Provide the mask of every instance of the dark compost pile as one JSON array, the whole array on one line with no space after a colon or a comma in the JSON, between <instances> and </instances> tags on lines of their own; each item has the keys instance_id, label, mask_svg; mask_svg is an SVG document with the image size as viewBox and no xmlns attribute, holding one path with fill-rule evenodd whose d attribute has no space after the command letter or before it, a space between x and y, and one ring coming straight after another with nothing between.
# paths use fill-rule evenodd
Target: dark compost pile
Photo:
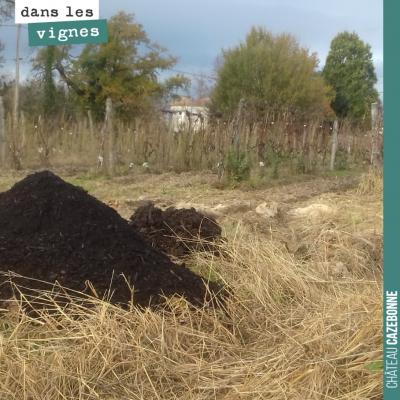
<instances>
[{"instance_id":1,"label":"dark compost pile","mask_svg":"<svg viewBox=\"0 0 400 400\"><path fill-rule=\"evenodd\" d=\"M221 228L214 220L205 217L193 208L189 209L177 209L170 207L164 211L156 207L150 202L137 209L130 219L132 225L141 235L145 236L148 243L157 248L172 256L181 257L190 253L191 249L198 250L202 250L213 251L213 246L211 242L218 241L221 237Z\"/></svg>"},{"instance_id":2,"label":"dark compost pile","mask_svg":"<svg viewBox=\"0 0 400 400\"><path fill-rule=\"evenodd\" d=\"M156 305L163 300L160 295L170 296L176 294L182 295L193 304L199 305L204 301L207 291L202 278L193 273L183 265L174 264L167 256L150 245L114 210L88 194L81 188L69 184L49 171L45 171L30 175L16 184L9 190L0 194L0 271L11 271L24 276L53 283L57 280L62 286L90 294L93 293L85 282L89 280L101 299L110 287L113 293L112 302L128 303L132 295L125 278L134 289L133 303L141 306ZM13 294L12 287L7 281L7 276L0 276L0 299L9 299ZM30 279L12 278L18 284L34 289L49 288L44 284ZM210 289L215 292L219 291L219 285L209 282Z\"/></svg>"}]
</instances>

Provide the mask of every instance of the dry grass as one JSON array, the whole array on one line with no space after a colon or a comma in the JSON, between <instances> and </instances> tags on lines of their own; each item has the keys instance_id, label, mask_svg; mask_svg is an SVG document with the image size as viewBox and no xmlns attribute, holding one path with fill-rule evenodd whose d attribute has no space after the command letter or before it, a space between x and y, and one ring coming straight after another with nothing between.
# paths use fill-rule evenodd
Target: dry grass
<instances>
[{"instance_id":1,"label":"dry grass","mask_svg":"<svg viewBox=\"0 0 400 400\"><path fill-rule=\"evenodd\" d=\"M154 311L123 310L96 299L88 300L89 306L82 306L76 299L69 308L61 308L52 299L51 291L39 293L36 301L47 302L56 312L51 314L43 312L40 318L32 319L14 306L1 317L0 348L0 398L5 400L18 399L108 399L252 400L257 399L324 400L383 399L382 373L365 370L367 365L382 358L382 238L381 231L370 233L370 227L382 221L374 215L381 210L381 194L377 184L367 198L351 192L335 210L340 210L310 224L300 220L288 225L307 250L287 249L273 233L261 233L239 223L234 231L228 232L228 242L220 244L221 255L217 257L206 253L193 253L189 267L205 276L225 282L233 294L222 309L192 309L181 299L168 300L165 308ZM363 213L364 222L354 223L351 216Z\"/></svg>"},{"instance_id":2,"label":"dry grass","mask_svg":"<svg viewBox=\"0 0 400 400\"><path fill-rule=\"evenodd\" d=\"M357 191L360 195L378 194L382 194L383 192L383 174L375 174L371 169L371 171L363 175Z\"/></svg>"}]
</instances>

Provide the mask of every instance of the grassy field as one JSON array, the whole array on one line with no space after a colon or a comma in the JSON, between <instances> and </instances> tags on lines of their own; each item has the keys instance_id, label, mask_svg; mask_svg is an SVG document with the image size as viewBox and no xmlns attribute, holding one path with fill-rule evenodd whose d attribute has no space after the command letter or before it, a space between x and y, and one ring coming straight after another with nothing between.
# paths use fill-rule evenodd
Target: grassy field
<instances>
[{"instance_id":1,"label":"grassy field","mask_svg":"<svg viewBox=\"0 0 400 400\"><path fill-rule=\"evenodd\" d=\"M111 179L79 171L55 170L68 182L81 186L94 196L113 207L127 219L144 199L153 200L158 207L189 206L215 213L227 240L221 244L220 257L203 252L195 252L185 262L194 271L210 279L224 282L233 294L222 309L212 308L190 309L183 299L175 298L168 300L165 308L155 311L125 311L95 299L91 308L83 308L79 304L67 310L59 308L57 315L44 314L34 321L22 312L20 304L12 304L0 319L0 398L33 400L90 399L118 400L122 399L239 400L271 399L310 400L370 400L383 398L382 372L379 365L382 358L382 272L383 224L382 179L356 173L301 175L288 179L263 181L255 177L239 184L220 184L213 173L169 173L156 175L132 172L128 175ZM0 179L0 191L6 190L27 173L3 173ZM278 213L271 218L254 211L262 202L266 208L277 203ZM51 292L37 294L51 303Z\"/></svg>"}]
</instances>

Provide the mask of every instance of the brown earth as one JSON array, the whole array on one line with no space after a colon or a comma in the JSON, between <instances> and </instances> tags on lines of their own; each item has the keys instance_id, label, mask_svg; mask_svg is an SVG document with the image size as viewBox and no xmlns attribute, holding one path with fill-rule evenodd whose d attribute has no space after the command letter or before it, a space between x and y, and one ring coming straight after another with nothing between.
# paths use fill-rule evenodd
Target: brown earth
<instances>
[{"instance_id":1,"label":"brown earth","mask_svg":"<svg viewBox=\"0 0 400 400\"><path fill-rule=\"evenodd\" d=\"M130 223L141 235L145 236L147 242L151 245L159 249L172 256L181 257L189 254L191 250L214 250L213 245L209 243L220 239L222 230L215 220L205 217L193 208L189 209L177 209L170 207L163 211L150 202L138 208L130 218Z\"/></svg>"},{"instance_id":2,"label":"brown earth","mask_svg":"<svg viewBox=\"0 0 400 400\"><path fill-rule=\"evenodd\" d=\"M83 189L67 183L49 171L42 171L28 176L16 184L9 190L0 194L0 271L11 271L27 277L50 282L58 281L62 286L89 294L93 293L85 282L90 281L95 291L100 298L107 294L109 289L113 292L112 302L128 303L132 294L124 278L134 287L133 303L142 306L155 305L163 300L159 295L171 296L175 294L181 295L194 304L201 304L206 296L207 291L203 280L184 266L175 264L163 253L153 248L114 210L88 194ZM10 298L13 294L12 286L5 281L9 278L3 274L0 278L0 299L4 300ZM32 289L48 289L48 285L31 279L11 278L14 282ZM209 282L210 289L215 292L221 290L217 284Z\"/></svg>"}]
</instances>

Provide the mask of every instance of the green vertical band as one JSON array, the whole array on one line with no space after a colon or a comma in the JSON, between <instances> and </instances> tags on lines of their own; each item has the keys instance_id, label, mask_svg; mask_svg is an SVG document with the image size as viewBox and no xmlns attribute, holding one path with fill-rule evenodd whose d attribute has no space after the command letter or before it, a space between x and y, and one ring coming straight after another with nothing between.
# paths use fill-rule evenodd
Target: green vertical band
<instances>
[{"instance_id":1,"label":"green vertical band","mask_svg":"<svg viewBox=\"0 0 400 400\"><path fill-rule=\"evenodd\" d=\"M400 400L399 364L398 322L398 300L400 293L400 186L400 168L399 159L400 143L399 112L400 78L399 74L400 68L400 2L396 0L384 0L384 297L384 319L383 323L384 345L383 378L385 400Z\"/></svg>"}]
</instances>

